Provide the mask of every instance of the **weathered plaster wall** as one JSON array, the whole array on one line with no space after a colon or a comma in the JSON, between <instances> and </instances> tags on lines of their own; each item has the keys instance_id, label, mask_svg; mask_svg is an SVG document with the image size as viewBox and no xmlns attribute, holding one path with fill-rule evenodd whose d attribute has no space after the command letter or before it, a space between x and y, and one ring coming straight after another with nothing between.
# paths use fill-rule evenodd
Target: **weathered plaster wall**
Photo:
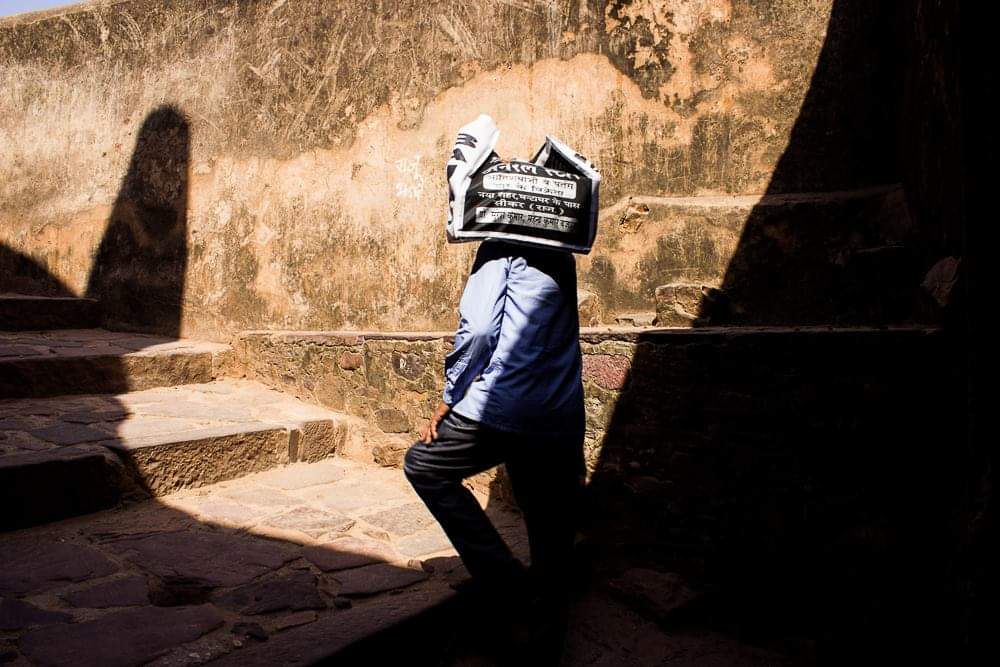
<instances>
[{"instance_id":1,"label":"weathered plaster wall","mask_svg":"<svg viewBox=\"0 0 1000 667\"><path fill-rule=\"evenodd\" d=\"M120 252L117 279L140 286L163 272L184 273L172 282L183 307L179 329L187 335L219 337L243 328L450 328L473 247L445 244L443 161L457 127L480 111L494 115L503 131L499 149L504 156L526 156L551 132L593 158L602 169L604 214L595 252L578 261L588 323L613 322L621 313L655 311L654 288L670 281L718 287L758 193L846 190L898 181L891 166L873 159L872 137L884 124L885 108L831 104L823 140L841 149L772 177L807 92L826 33L831 1L714 0L650 2L545 1L328 3L321 0L187 1L118 0L0 22L0 245L32 259L75 292L102 290L92 276L93 257L110 226L140 250L168 236L183 239L184 256ZM144 158L137 141L147 116L166 104L187 126L151 143L175 147ZM132 296L101 292L113 322L163 328ZM142 197L129 174L153 161L151 188L169 191L169 205L148 203L123 224L112 225ZM878 59L865 72L842 72L845 91L865 90L877 84ZM173 210L175 228L150 231L142 210ZM0 288L30 284L12 260L7 260ZM852 3L848 12L860 26L871 12L865 3ZM860 218L845 222L845 236L869 223Z\"/></svg>"}]
</instances>

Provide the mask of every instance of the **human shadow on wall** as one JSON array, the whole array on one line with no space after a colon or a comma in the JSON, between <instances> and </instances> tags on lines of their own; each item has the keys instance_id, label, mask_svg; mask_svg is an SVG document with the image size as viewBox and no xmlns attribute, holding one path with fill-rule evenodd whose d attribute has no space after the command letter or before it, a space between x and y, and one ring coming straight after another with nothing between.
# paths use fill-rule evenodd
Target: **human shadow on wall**
<instances>
[{"instance_id":1,"label":"human shadow on wall","mask_svg":"<svg viewBox=\"0 0 1000 667\"><path fill-rule=\"evenodd\" d=\"M113 328L159 334L176 338L180 334L187 259L187 232L190 131L188 123L180 111L170 106L158 108L148 115L139 131L127 172L122 182L89 275L85 296L101 301L107 323Z\"/></svg>"},{"instance_id":2,"label":"human shadow on wall","mask_svg":"<svg viewBox=\"0 0 1000 667\"><path fill-rule=\"evenodd\" d=\"M635 335L636 349L620 388L591 388L617 402L608 419L588 490L591 500L589 533L601 556L602 579L639 566L680 573L706 596L686 612L749 640L804 653L803 660L871 662L918 652L931 656L945 644L940 629L948 624L943 579L948 532L946 500L953 490L953 462L931 453L948 440L946 423L956 400L947 389L952 381L938 339L921 334L795 329L795 325L880 325L910 321L926 258L934 252L911 235L900 183L898 133L905 62L903 10L894 3L834 1L824 43L788 145L777 164L763 200L750 213L721 286L702 302L698 329ZM846 193L785 207L780 196L799 192ZM678 611L658 618L667 625L690 619ZM767 325L772 329L718 329L715 325Z\"/></svg>"}]
</instances>

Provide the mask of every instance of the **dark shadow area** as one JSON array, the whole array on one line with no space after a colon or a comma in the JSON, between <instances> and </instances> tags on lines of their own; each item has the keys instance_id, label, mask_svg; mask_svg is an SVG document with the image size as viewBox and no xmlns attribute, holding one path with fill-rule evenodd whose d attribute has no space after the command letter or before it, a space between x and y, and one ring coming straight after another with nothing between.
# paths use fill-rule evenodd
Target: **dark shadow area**
<instances>
[{"instance_id":1,"label":"dark shadow area","mask_svg":"<svg viewBox=\"0 0 1000 667\"><path fill-rule=\"evenodd\" d=\"M762 202L750 212L717 294L701 303L700 323L712 325L876 324L912 321L919 283L936 249L925 247L925 235L913 227L902 190L900 142L905 140L900 128L906 55L902 48L907 39L904 7L901 3L834 0L825 40L786 147L774 168Z\"/></svg>"},{"instance_id":2,"label":"dark shadow area","mask_svg":"<svg viewBox=\"0 0 1000 667\"><path fill-rule=\"evenodd\" d=\"M698 603L679 605L652 581L633 587L639 599L660 601L652 616L671 629L700 624L795 658L803 664L865 664L921 658L951 662L968 650L965 588L971 583L956 573L960 536L976 515L967 504L971 457L967 449L965 317L959 288L932 302L921 283L937 262L963 253L965 219L953 206L960 193L957 77L958 11L948 3L882 3L836 0L808 94L763 201L751 212L722 284L701 305L700 329L636 334L634 356L621 386L594 387L601 398L615 403L588 490L591 502L588 538L597 555L595 582L622 579L645 568L678 574L701 594ZM617 352L593 357L595 367L615 368ZM989 467L980 459L978 480L981 504ZM893 327L914 322L941 323L944 327ZM794 201L799 192L827 194Z\"/></svg>"},{"instance_id":3,"label":"dark shadow area","mask_svg":"<svg viewBox=\"0 0 1000 667\"><path fill-rule=\"evenodd\" d=\"M428 575L344 548L307 546L272 535L256 535L235 521L231 526L196 518L201 515L147 499L178 484L158 470L158 455L170 466L169 455L143 452L143 434L124 427L136 415L119 394L135 390L136 377L159 372L135 352L171 345L180 334L185 276L190 127L181 110L165 106L148 114L137 135L134 151L92 266L85 296L98 301L108 330L82 331L72 315L49 330L0 331L0 520L0 649L5 661L21 655L41 664L141 664L174 651L174 659L189 663L192 641L223 626L229 631L197 646L202 661L246 647L227 658L234 664L272 664L275 650L316 662L366 636L401 625L396 634L409 632L409 615L451 595L443 581L421 583ZM12 250L0 249L3 289L47 296L76 296L42 266ZM247 473L261 468L238 466L240 458L254 462L271 443L247 434L216 455ZM165 392L143 416L153 422L184 418L186 408ZM246 503L258 513L281 513L281 491L261 487ZM397 587L418 584L413 596L394 596L392 605L365 604L366 596L394 589L379 582L403 576ZM36 608L38 594L88 582L96 584L63 593L55 611ZM219 472L200 469L196 458L184 472L185 478L215 482ZM84 612L92 621L71 622L70 608L113 610L107 614ZM250 418L229 404L230 419L235 429ZM457 567L455 559L436 559L434 565L443 574ZM148 501L104 515L89 514L141 499ZM145 470L159 476L154 490ZM301 614L329 610L318 619ZM360 573L369 564L381 570Z\"/></svg>"},{"instance_id":4,"label":"dark shadow area","mask_svg":"<svg viewBox=\"0 0 1000 667\"><path fill-rule=\"evenodd\" d=\"M34 259L0 244L0 332L28 331L58 326L69 317L81 327L97 326L99 314L95 303L77 299L70 288ZM6 341L0 340L0 359L16 356L21 348L6 345ZM6 396L5 385L17 383L15 378L0 375L0 397ZM50 308L38 308L39 303L48 303Z\"/></svg>"},{"instance_id":5,"label":"dark shadow area","mask_svg":"<svg viewBox=\"0 0 1000 667\"><path fill-rule=\"evenodd\" d=\"M674 599L663 600L663 623L696 621L782 652L802 650L807 664L812 653L835 664L860 653L876 661L916 649L909 640L913 632L939 631L950 615L942 578L951 539L949 523L960 459L953 448L957 380L944 335L912 331L761 330L739 332L708 330L639 335L629 376L614 411L590 488L595 522L588 531L603 551L604 578L642 567L678 573L704 596L699 604L673 612ZM661 592L639 586L636 594L656 598Z\"/></svg>"},{"instance_id":6,"label":"dark shadow area","mask_svg":"<svg viewBox=\"0 0 1000 667\"><path fill-rule=\"evenodd\" d=\"M47 525L41 530L0 533L0 553L5 563L0 582L0 650L14 650L33 664L97 665L144 664L159 657L182 664L209 662L227 665L318 664L370 664L373 657L406 658L420 664L435 664L443 648L438 639L447 634L441 624L453 624L459 609L446 583L411 568L334 545L315 545L258 533L236 525L211 522L153 500L127 508ZM454 558L434 558L427 565L443 573L456 566ZM58 592L59 603L37 597ZM87 620L70 621L70 610Z\"/></svg>"},{"instance_id":7,"label":"dark shadow area","mask_svg":"<svg viewBox=\"0 0 1000 667\"><path fill-rule=\"evenodd\" d=\"M54 276L43 266L34 259L4 245L0 245L0 294L7 293L53 297L68 297L75 296L72 291L65 283Z\"/></svg>"},{"instance_id":8,"label":"dark shadow area","mask_svg":"<svg viewBox=\"0 0 1000 667\"><path fill-rule=\"evenodd\" d=\"M170 107L163 107L150 113L139 130L129 167L121 185L103 237L95 255L84 296L100 300L108 325L115 329L154 333L177 338L180 332L187 259L188 182L191 138L188 122L179 111Z\"/></svg>"}]
</instances>

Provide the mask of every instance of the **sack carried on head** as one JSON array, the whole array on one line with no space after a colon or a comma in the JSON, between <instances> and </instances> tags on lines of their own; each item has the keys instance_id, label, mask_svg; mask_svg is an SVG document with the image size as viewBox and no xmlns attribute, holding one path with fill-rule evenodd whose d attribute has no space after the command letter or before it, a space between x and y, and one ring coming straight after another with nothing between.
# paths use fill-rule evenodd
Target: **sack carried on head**
<instances>
[{"instance_id":1,"label":"sack carried on head","mask_svg":"<svg viewBox=\"0 0 1000 667\"><path fill-rule=\"evenodd\" d=\"M587 159L553 137L548 137L532 160L503 162L494 151L499 135L498 127L488 115L480 115L477 119L461 128L446 169L449 189L449 211L447 234L449 242L464 242L491 238L586 254L590 252L596 233L600 173Z\"/></svg>"}]
</instances>

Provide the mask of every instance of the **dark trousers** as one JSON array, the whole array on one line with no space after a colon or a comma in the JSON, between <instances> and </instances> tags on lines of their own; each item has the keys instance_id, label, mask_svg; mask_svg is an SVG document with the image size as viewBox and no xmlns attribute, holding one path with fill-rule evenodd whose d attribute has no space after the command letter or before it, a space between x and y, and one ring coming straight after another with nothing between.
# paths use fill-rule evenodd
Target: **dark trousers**
<instances>
[{"instance_id":1,"label":"dark trousers","mask_svg":"<svg viewBox=\"0 0 1000 667\"><path fill-rule=\"evenodd\" d=\"M533 578L546 587L563 588L575 536L576 516L584 474L582 433L570 435L534 435L496 430L450 411L438 425L438 438L429 444L417 441L405 454L404 473L445 531L472 577L482 583L499 585L524 571L473 495L462 483L463 479L505 462L515 499L523 514L529 539Z\"/></svg>"}]
</instances>

